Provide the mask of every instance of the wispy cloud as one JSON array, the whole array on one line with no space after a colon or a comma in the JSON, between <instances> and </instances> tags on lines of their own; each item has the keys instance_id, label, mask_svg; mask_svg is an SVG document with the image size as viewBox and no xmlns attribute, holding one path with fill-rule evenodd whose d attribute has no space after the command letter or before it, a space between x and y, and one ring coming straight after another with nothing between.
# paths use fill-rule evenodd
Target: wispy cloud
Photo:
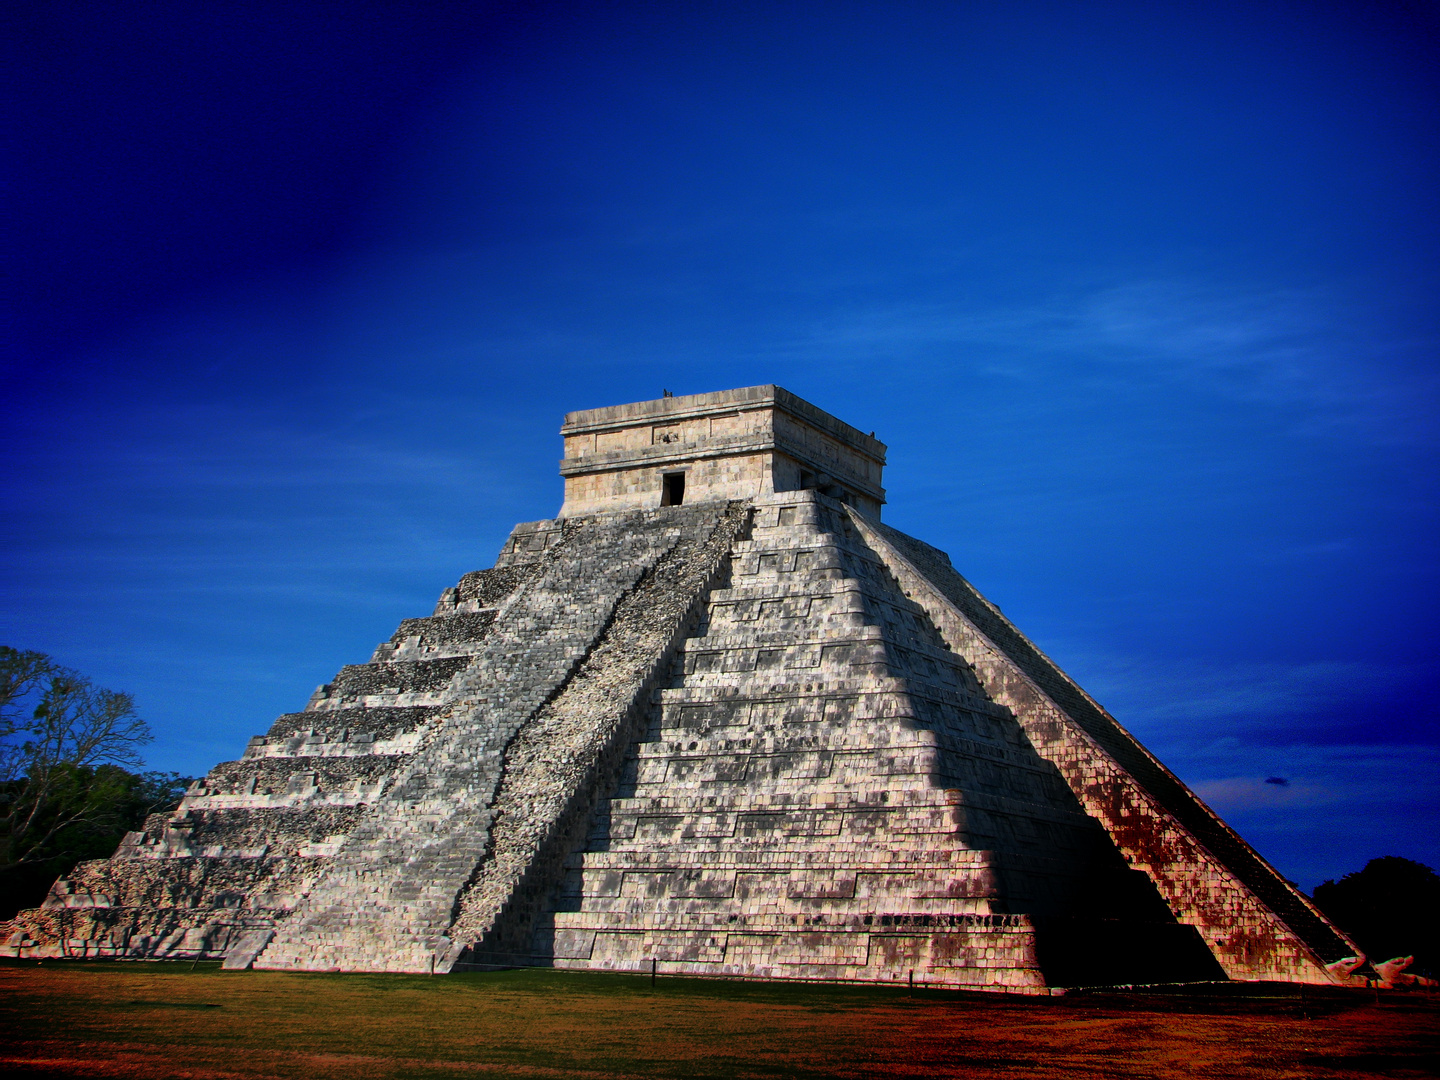
<instances>
[{"instance_id":1,"label":"wispy cloud","mask_svg":"<svg viewBox=\"0 0 1440 1080\"><path fill-rule=\"evenodd\" d=\"M1091 379L1177 381L1241 402L1284 407L1289 425L1307 433L1344 432L1380 442L1434 440L1440 408L1440 375L1427 360L1440 350L1440 342L1399 339L1394 331L1378 329L1363 304L1317 289L1240 290L1156 280L1116 286L1028 307L979 309L946 302L908 303L873 307L821 324L799 348L815 348L833 356L905 358L920 363L953 362L954 350L964 348L968 370L1035 383L1056 378L1058 364L1087 363Z\"/></svg>"},{"instance_id":2,"label":"wispy cloud","mask_svg":"<svg viewBox=\"0 0 1440 1080\"><path fill-rule=\"evenodd\" d=\"M102 583L107 597L167 594L202 596L273 595L335 598L350 588L372 597L384 588L375 577L396 567L484 559L466 546L474 531L456 527L467 509L511 500L522 483L496 455L464 455L343 429L346 425L320 422L297 429L278 427L256 413L215 407L131 417L122 431L96 433L109 450L98 456L91 447L32 446L33 459L21 463L6 495L29 530L10 544L10 570L0 587L6 598L42 594L57 581ZM53 500L53 490L73 493L64 503ZM353 584L336 585L348 573Z\"/></svg>"},{"instance_id":3,"label":"wispy cloud","mask_svg":"<svg viewBox=\"0 0 1440 1080\"><path fill-rule=\"evenodd\" d=\"M1266 778L1259 776L1235 776L1197 782L1194 789L1211 807L1223 813L1259 807L1287 808L1294 810L1315 808L1338 802L1341 796L1339 792L1312 778L1307 778L1281 786L1268 783Z\"/></svg>"},{"instance_id":4,"label":"wispy cloud","mask_svg":"<svg viewBox=\"0 0 1440 1080\"><path fill-rule=\"evenodd\" d=\"M1350 537L1332 540L1286 546L1271 546L1251 553L1256 562L1274 564L1314 561L1348 554L1354 550L1355 542Z\"/></svg>"},{"instance_id":5,"label":"wispy cloud","mask_svg":"<svg viewBox=\"0 0 1440 1080\"><path fill-rule=\"evenodd\" d=\"M1423 673L1416 665L1334 661L1286 662L1272 661L1232 661L1103 657L1077 650L1068 667L1085 672L1083 680L1089 690L1127 724L1154 731L1179 732L1183 725L1203 723L1213 732L1217 722L1234 729L1250 728L1279 716L1295 716L1322 704L1332 707L1337 700L1357 699Z\"/></svg>"},{"instance_id":6,"label":"wispy cloud","mask_svg":"<svg viewBox=\"0 0 1440 1080\"><path fill-rule=\"evenodd\" d=\"M1269 857L1277 857L1280 870L1310 888L1322 880L1360 869L1368 859L1383 855L1400 855L1440 867L1440 837L1424 826L1440 815L1440 747L1425 745L1254 746L1233 740L1218 740L1193 755L1167 761L1209 805ZM1285 786L1266 783L1266 776L1279 772L1289 780Z\"/></svg>"}]
</instances>

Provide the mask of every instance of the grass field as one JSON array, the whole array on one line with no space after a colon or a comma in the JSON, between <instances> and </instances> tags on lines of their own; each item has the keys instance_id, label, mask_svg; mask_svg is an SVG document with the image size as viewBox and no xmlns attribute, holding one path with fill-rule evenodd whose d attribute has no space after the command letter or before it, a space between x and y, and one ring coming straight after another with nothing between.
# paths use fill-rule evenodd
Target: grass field
<instances>
[{"instance_id":1,"label":"grass field","mask_svg":"<svg viewBox=\"0 0 1440 1080\"><path fill-rule=\"evenodd\" d=\"M640 977L531 970L440 977L218 972L217 965L48 963L0 964L0 1069L16 1077L283 1078L624 1077L1218 1077L1419 1077L1440 1075L1440 1001L1422 996L1310 995L1302 1002L1290 988L1263 995L1103 995L1027 998L897 989L726 982Z\"/></svg>"}]
</instances>

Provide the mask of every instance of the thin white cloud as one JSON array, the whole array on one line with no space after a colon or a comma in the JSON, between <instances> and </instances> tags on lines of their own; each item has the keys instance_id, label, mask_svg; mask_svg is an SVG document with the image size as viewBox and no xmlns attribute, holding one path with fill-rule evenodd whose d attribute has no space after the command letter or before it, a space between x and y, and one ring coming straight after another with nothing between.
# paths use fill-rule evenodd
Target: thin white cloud
<instances>
[{"instance_id":1,"label":"thin white cloud","mask_svg":"<svg viewBox=\"0 0 1440 1080\"><path fill-rule=\"evenodd\" d=\"M1341 801L1341 793L1311 777L1276 785L1271 777L1256 776L1237 776L1201 781L1194 785L1195 792L1214 809L1223 814L1260 807L1296 810L1317 808Z\"/></svg>"},{"instance_id":2,"label":"thin white cloud","mask_svg":"<svg viewBox=\"0 0 1440 1080\"><path fill-rule=\"evenodd\" d=\"M797 351L814 350L833 359L905 359L919 364L946 362L961 349L967 369L1036 384L1056 379L1062 365L1085 362L1087 378L1128 382L1143 379L1181 382L1241 402L1282 407L1293 430L1307 433L1342 432L1381 442L1434 440L1440 407L1440 377L1431 364L1404 363L1403 356L1428 358L1440 349L1440 342L1403 341L1376 329L1362 306L1317 289L1231 290L1167 281L1142 281L1038 305L1011 309L977 310L945 302L891 304L851 313L817 327Z\"/></svg>"},{"instance_id":3,"label":"thin white cloud","mask_svg":"<svg viewBox=\"0 0 1440 1080\"><path fill-rule=\"evenodd\" d=\"M1440 844L1431 825L1440 813L1440 747L1429 745L1248 745L1236 739L1217 740L1190 757L1171 757L1166 761L1217 813L1268 856L1284 855L1278 868L1311 888L1322 880L1360 869L1369 859L1382 855L1400 855L1440 867ZM1272 777L1286 780L1284 785L1267 782Z\"/></svg>"},{"instance_id":4,"label":"thin white cloud","mask_svg":"<svg viewBox=\"0 0 1440 1080\"><path fill-rule=\"evenodd\" d=\"M1259 747L1225 739L1170 764L1188 776L1195 791L1221 814L1305 810L1328 807L1331 813L1361 817L1368 813L1389 814L1407 808L1428 818L1440 808L1440 747L1420 744L1390 745L1353 744L1324 746L1298 744ZM1272 778L1285 780L1284 784L1272 783Z\"/></svg>"},{"instance_id":5,"label":"thin white cloud","mask_svg":"<svg viewBox=\"0 0 1440 1080\"><path fill-rule=\"evenodd\" d=\"M1249 728L1279 715L1292 716L1313 706L1360 698L1373 691L1381 691L1418 674L1411 666L1365 662L1315 661L1294 663L1241 661L1228 663L1206 660L1114 657L1066 649L1062 643L1058 650L1068 655L1068 670L1084 672L1081 683L1124 722L1139 729L1172 732L1202 721L1211 732L1219 722L1225 731Z\"/></svg>"}]
</instances>

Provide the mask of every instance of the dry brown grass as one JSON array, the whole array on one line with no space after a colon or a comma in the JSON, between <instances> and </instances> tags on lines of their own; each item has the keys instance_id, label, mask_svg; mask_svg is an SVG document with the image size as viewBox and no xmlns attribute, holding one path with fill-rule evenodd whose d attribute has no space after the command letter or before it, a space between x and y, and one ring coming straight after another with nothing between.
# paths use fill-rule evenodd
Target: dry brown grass
<instances>
[{"instance_id":1,"label":"dry brown grass","mask_svg":"<svg viewBox=\"0 0 1440 1080\"><path fill-rule=\"evenodd\" d=\"M1030 999L863 988L732 983L631 977L535 971L437 977L220 973L211 965L50 963L0 965L5 1040L0 1065L9 1075L33 1077L279 1078L588 1077L1113 1077L1120 1078L1437 1076L1437 1001L1415 996L1317 998L1118 995Z\"/></svg>"}]
</instances>

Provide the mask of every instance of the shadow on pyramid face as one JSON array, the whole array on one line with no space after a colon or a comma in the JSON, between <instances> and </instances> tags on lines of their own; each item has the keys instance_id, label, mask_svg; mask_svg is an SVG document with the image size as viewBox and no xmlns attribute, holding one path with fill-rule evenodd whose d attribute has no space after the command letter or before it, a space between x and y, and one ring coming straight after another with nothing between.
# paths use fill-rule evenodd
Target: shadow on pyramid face
<instances>
[{"instance_id":1,"label":"shadow on pyramid face","mask_svg":"<svg viewBox=\"0 0 1440 1080\"><path fill-rule=\"evenodd\" d=\"M1085 812L1054 765L1040 757L1010 710L987 699L972 667L956 653L834 502L809 492L757 502L751 540L736 547L727 584L710 592L693 634L684 641L615 782L614 795L598 804L586 851L572 859L533 949L560 965L625 969L647 958L693 973L735 974L733 944L748 949L780 976L893 980L918 966L927 980L963 985L1026 985L1224 977L1193 927L1180 925L1145 874L1130 869L1101 826ZM1113 949L1116 925L1146 938L1143 950Z\"/></svg>"}]
</instances>

